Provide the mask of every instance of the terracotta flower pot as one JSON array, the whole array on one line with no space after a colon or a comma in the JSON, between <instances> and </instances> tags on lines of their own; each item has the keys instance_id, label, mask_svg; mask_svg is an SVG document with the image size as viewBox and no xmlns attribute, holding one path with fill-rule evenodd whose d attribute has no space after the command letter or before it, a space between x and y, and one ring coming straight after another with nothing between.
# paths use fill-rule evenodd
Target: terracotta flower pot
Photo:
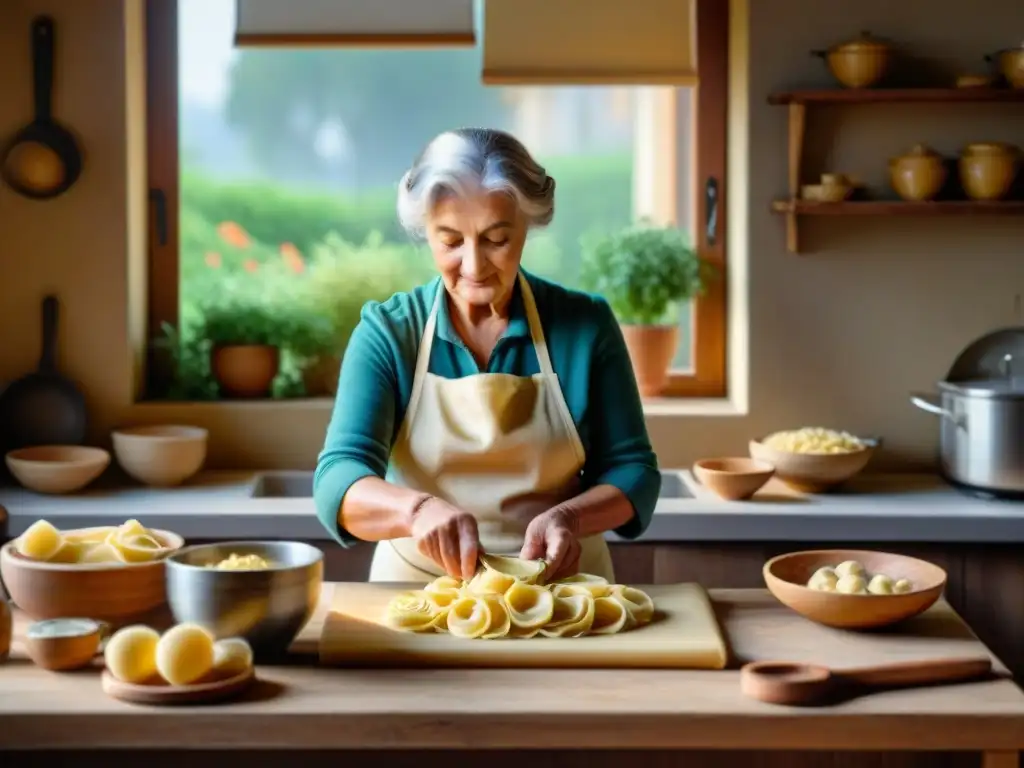
<instances>
[{"instance_id":1,"label":"terracotta flower pot","mask_svg":"<svg viewBox=\"0 0 1024 768\"><path fill-rule=\"evenodd\" d=\"M263 398L269 396L272 384L279 371L280 365L280 352L277 347L268 345L224 345L214 347L211 353L211 370L223 396L237 398Z\"/></svg>"},{"instance_id":2,"label":"terracotta flower pot","mask_svg":"<svg viewBox=\"0 0 1024 768\"><path fill-rule=\"evenodd\" d=\"M670 366L676 353L680 328L676 325L621 325L622 331L641 395L645 397L655 397L663 394L668 384Z\"/></svg>"}]
</instances>

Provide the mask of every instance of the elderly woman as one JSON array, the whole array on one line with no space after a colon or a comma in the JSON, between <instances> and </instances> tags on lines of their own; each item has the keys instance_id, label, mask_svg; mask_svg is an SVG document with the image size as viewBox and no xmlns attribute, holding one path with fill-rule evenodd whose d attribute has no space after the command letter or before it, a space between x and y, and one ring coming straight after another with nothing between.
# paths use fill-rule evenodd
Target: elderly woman
<instances>
[{"instance_id":1,"label":"elderly woman","mask_svg":"<svg viewBox=\"0 0 1024 768\"><path fill-rule=\"evenodd\" d=\"M315 475L314 496L320 520L344 547L358 540L378 542L370 571L370 581L426 581L443 574L468 579L476 571L479 552L545 559L552 579L582 571L613 579L611 559L603 534L611 529L627 539L639 536L650 522L660 488L660 477L645 426L642 406L621 332L606 301L527 274L520 265L528 230L548 224L553 218L555 182L514 137L496 130L461 129L436 136L400 182L397 208L402 226L428 242L439 276L425 285L364 307L344 356L335 406Z\"/></svg>"}]
</instances>

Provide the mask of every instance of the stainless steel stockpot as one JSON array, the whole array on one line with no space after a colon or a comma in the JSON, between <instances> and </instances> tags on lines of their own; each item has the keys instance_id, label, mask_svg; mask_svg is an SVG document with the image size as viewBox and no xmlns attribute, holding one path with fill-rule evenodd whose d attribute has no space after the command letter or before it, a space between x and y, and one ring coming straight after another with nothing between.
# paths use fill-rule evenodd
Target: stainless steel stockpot
<instances>
[{"instance_id":1,"label":"stainless steel stockpot","mask_svg":"<svg viewBox=\"0 0 1024 768\"><path fill-rule=\"evenodd\" d=\"M940 417L939 454L940 471L949 482L971 492L996 497L1024 499L1024 377L1010 377L958 382L945 381L938 383L939 394L911 394L911 402L919 408Z\"/></svg>"}]
</instances>

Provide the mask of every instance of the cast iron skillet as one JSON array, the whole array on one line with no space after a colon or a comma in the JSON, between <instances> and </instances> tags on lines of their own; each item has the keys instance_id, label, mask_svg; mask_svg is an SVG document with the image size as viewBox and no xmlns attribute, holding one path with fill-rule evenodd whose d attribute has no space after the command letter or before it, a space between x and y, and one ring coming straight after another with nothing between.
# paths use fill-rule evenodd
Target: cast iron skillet
<instances>
[{"instance_id":1,"label":"cast iron skillet","mask_svg":"<svg viewBox=\"0 0 1024 768\"><path fill-rule=\"evenodd\" d=\"M51 110L54 62L54 22L50 16L38 16L32 21L31 28L35 114L32 122L17 133L3 154L2 175L7 184L20 194L33 199L47 199L55 197L68 190L80 176L82 164L81 153L74 136L51 116ZM31 168L34 164L35 174Z\"/></svg>"},{"instance_id":2,"label":"cast iron skillet","mask_svg":"<svg viewBox=\"0 0 1024 768\"><path fill-rule=\"evenodd\" d=\"M58 300L53 295L44 297L42 305L42 353L37 371L12 382L0 395L0 437L6 450L35 445L80 445L85 439L87 422L84 396L75 384L58 373L56 362L56 343L58 319Z\"/></svg>"}]
</instances>

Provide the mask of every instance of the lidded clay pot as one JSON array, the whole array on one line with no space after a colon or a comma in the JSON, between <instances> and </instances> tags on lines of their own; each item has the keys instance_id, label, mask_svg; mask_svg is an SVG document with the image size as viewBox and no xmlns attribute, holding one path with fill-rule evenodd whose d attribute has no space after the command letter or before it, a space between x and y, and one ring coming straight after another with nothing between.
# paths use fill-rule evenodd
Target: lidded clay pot
<instances>
[{"instance_id":1,"label":"lidded clay pot","mask_svg":"<svg viewBox=\"0 0 1024 768\"><path fill-rule=\"evenodd\" d=\"M943 157L923 144L917 144L905 155L893 158L889 161L890 182L893 189L902 199L909 201L929 201L938 195L946 181L947 170Z\"/></svg>"},{"instance_id":2,"label":"lidded clay pot","mask_svg":"<svg viewBox=\"0 0 1024 768\"><path fill-rule=\"evenodd\" d=\"M839 83L850 88L864 88L872 86L882 79L886 72L892 56L892 49L889 44L871 36L870 32L862 32L857 39L836 45L825 51L815 51L811 54L825 59L830 71Z\"/></svg>"},{"instance_id":3,"label":"lidded clay pot","mask_svg":"<svg viewBox=\"0 0 1024 768\"><path fill-rule=\"evenodd\" d=\"M959 173L961 182L967 197L973 200L999 200L1007 195L1015 179L1019 163L1020 151L1017 147L999 143L974 143L964 148L959 161Z\"/></svg>"}]
</instances>

